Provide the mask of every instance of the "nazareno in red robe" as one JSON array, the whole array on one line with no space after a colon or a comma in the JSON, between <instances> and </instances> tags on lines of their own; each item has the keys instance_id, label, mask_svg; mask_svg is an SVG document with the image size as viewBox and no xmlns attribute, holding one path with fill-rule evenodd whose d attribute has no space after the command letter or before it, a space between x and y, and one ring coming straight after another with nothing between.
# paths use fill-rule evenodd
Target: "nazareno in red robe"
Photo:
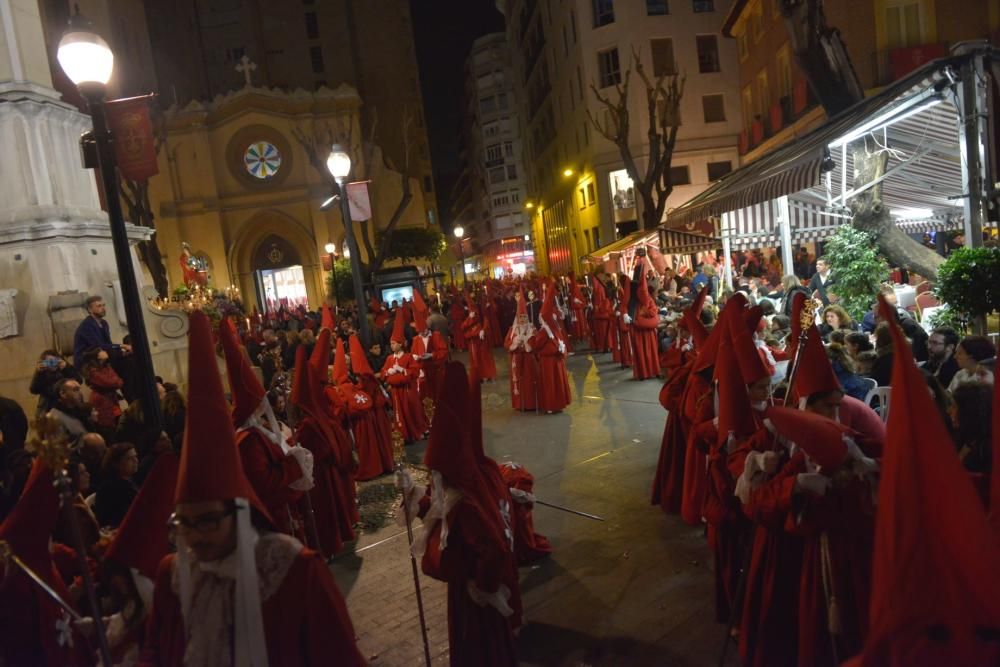
<instances>
[{"instance_id":1,"label":"nazareno in red robe","mask_svg":"<svg viewBox=\"0 0 1000 667\"><path fill-rule=\"evenodd\" d=\"M297 461L292 457L286 455L281 447L255 429L250 429L237 432L237 443L243 469L246 476L257 495L268 511L278 532L293 535L293 506L302 496L302 492L291 489L290 485L302 477L303 473Z\"/></svg>"},{"instance_id":2,"label":"nazareno in red robe","mask_svg":"<svg viewBox=\"0 0 1000 667\"><path fill-rule=\"evenodd\" d=\"M326 563L316 552L303 548L291 565L276 591L261 601L269 667L297 667L308 665L362 666L366 664L355 643L355 632L342 595ZM155 583L153 606L148 623L147 640L138 667L183 667L186 644L186 635L179 597L173 586L174 555L169 555L161 563Z\"/></svg>"},{"instance_id":3,"label":"nazareno in red robe","mask_svg":"<svg viewBox=\"0 0 1000 667\"><path fill-rule=\"evenodd\" d=\"M637 312L637 316L631 325L631 335L633 347L632 369L634 379L641 380L659 376L660 372L660 366L657 334L658 318L653 311L652 315ZM643 310L644 306L640 305L639 310Z\"/></svg>"},{"instance_id":4,"label":"nazareno in red robe","mask_svg":"<svg viewBox=\"0 0 1000 667\"><path fill-rule=\"evenodd\" d=\"M449 529L446 548L440 549L441 521L435 521L428 536L426 549L421 562L423 574L447 583L450 662L451 667L513 667L517 666L511 621L489 604L481 606L470 597L467 585L472 581L480 591L496 591L501 584L507 583L512 590L518 582L505 582L505 575L510 576L504 562L507 555L496 549L481 547L490 541L480 513L489 509L479 508L470 499L463 497L449 512L446 519ZM421 501L424 509L430 505L426 497Z\"/></svg>"},{"instance_id":5,"label":"nazareno in red robe","mask_svg":"<svg viewBox=\"0 0 1000 667\"><path fill-rule=\"evenodd\" d=\"M354 465L348 450L346 463L341 460L343 453L336 443L329 443L326 436L313 417L304 415L296 427L296 438L300 445L312 452L314 457L314 477L315 485L309 494L322 553L326 556L331 556L339 552L345 543L355 540L353 525L358 520L353 481L346 485L341 468L346 464L349 470Z\"/></svg>"},{"instance_id":6,"label":"nazareno in red robe","mask_svg":"<svg viewBox=\"0 0 1000 667\"><path fill-rule=\"evenodd\" d=\"M694 357L670 376L661 389L659 399L667 414L658 462L651 495L651 504L660 506L663 511L669 514L676 514L680 511L686 439L686 425L682 412L683 401L688 388L688 377L694 362Z\"/></svg>"},{"instance_id":7,"label":"nazareno in red robe","mask_svg":"<svg viewBox=\"0 0 1000 667\"><path fill-rule=\"evenodd\" d=\"M359 462L355 478L361 481L366 481L391 472L393 468L392 447L391 438L385 438L381 432L377 423L374 400L369 394L345 377L338 385L338 389L346 406L348 424L353 434Z\"/></svg>"},{"instance_id":8,"label":"nazareno in red robe","mask_svg":"<svg viewBox=\"0 0 1000 667\"><path fill-rule=\"evenodd\" d=\"M539 369L537 385L538 389L538 409L548 412L559 412L571 403L571 393L565 363L565 352L559 350L559 340L550 338L548 334L543 328L535 333L531 341L532 350L537 354Z\"/></svg>"},{"instance_id":9,"label":"nazareno in red robe","mask_svg":"<svg viewBox=\"0 0 1000 667\"><path fill-rule=\"evenodd\" d=\"M521 465L509 461L499 465L502 477L511 492L513 516L512 523L514 535L514 553L519 566L528 565L552 553L552 547L548 539L534 530L532 511L533 503L527 494L533 494L534 477Z\"/></svg>"},{"instance_id":10,"label":"nazareno in red robe","mask_svg":"<svg viewBox=\"0 0 1000 667\"><path fill-rule=\"evenodd\" d=\"M419 440L428 429L426 418L417 390L416 383L420 370L415 358L409 353L401 352L388 355L381 374L389 385L395 414L395 425L407 443ZM402 368L402 372L389 373L395 367Z\"/></svg>"},{"instance_id":11,"label":"nazareno in red robe","mask_svg":"<svg viewBox=\"0 0 1000 667\"><path fill-rule=\"evenodd\" d=\"M523 341L519 342L515 349L510 349L513 344L515 330L512 326L504 343L509 352L510 364L510 383L511 405L515 410L526 411L534 411L537 406L538 378L538 362L533 352L525 352Z\"/></svg>"},{"instance_id":12,"label":"nazareno in red robe","mask_svg":"<svg viewBox=\"0 0 1000 667\"><path fill-rule=\"evenodd\" d=\"M447 361L449 355L447 345L439 332L433 331L426 337L418 333L413 339L410 352L416 358L421 371L417 384L421 400L429 398L435 401L442 381L443 364ZM422 357L426 354L431 354L427 359Z\"/></svg>"},{"instance_id":13,"label":"nazareno in red robe","mask_svg":"<svg viewBox=\"0 0 1000 667\"><path fill-rule=\"evenodd\" d=\"M470 354L470 366L474 367L476 374L480 380L492 380L496 378L497 371L491 348L490 337L478 316L470 313L469 317L464 321L462 327ZM480 339L480 333L483 333L484 337Z\"/></svg>"},{"instance_id":14,"label":"nazareno in red robe","mask_svg":"<svg viewBox=\"0 0 1000 667\"><path fill-rule=\"evenodd\" d=\"M466 317L464 308L456 297L451 306L449 312L450 327L452 344L456 350L465 350L467 346L465 335L463 329L463 324Z\"/></svg>"},{"instance_id":15,"label":"nazareno in red robe","mask_svg":"<svg viewBox=\"0 0 1000 667\"><path fill-rule=\"evenodd\" d=\"M701 512L707 486L706 458L710 447L710 442L706 441L706 437L711 437L711 429L703 425L708 421L709 425L715 416L713 401L713 388L704 378L702 374L692 373L687 380L692 389L685 396L685 402L682 407L687 423L681 501L681 516L689 525L698 525L701 520Z\"/></svg>"}]
</instances>

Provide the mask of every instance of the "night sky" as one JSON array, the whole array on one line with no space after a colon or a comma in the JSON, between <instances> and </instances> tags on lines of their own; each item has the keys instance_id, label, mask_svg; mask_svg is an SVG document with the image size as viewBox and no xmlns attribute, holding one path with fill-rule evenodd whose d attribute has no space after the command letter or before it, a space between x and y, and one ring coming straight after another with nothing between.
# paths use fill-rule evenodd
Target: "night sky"
<instances>
[{"instance_id":1,"label":"night sky","mask_svg":"<svg viewBox=\"0 0 1000 667\"><path fill-rule=\"evenodd\" d=\"M496 9L495 0L411 0L411 8L424 103L441 221L446 229L451 223L449 211L451 190L458 176L458 153L464 65L473 41L484 34L504 31L504 17Z\"/></svg>"}]
</instances>

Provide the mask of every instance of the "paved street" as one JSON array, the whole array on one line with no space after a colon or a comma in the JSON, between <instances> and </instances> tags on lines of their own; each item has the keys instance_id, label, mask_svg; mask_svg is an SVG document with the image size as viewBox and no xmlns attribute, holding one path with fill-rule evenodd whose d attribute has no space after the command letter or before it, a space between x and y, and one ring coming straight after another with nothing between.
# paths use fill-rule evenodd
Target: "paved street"
<instances>
[{"instance_id":1,"label":"paved street","mask_svg":"<svg viewBox=\"0 0 1000 667\"><path fill-rule=\"evenodd\" d=\"M594 666L627 665L715 665L725 629L713 622L711 562L701 532L649 505L649 490L658 454L665 415L657 400L659 381L635 382L606 356L577 355L568 360L574 402L563 415L516 414L509 408L505 360L497 363L502 376L484 389L485 442L488 453L496 459L521 462L535 475L538 498L606 517L606 522L596 522L539 506L534 513L537 530L551 539L555 550L550 558L520 572L526 619L517 644L522 665ZM405 532L393 525L360 537L353 554L342 555L332 566L349 604L362 652L376 665L421 665L422 648ZM445 585L421 576L434 664L447 665L447 631ZM423 445L407 449L411 459L420 460Z\"/></svg>"}]
</instances>

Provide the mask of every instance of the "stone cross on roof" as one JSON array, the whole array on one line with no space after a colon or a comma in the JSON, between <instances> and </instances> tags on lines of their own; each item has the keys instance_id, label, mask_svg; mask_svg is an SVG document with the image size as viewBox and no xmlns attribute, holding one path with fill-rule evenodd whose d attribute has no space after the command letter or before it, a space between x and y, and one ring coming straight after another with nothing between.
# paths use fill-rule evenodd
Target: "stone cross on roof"
<instances>
[{"instance_id":1,"label":"stone cross on roof","mask_svg":"<svg viewBox=\"0 0 1000 667\"><path fill-rule=\"evenodd\" d=\"M248 56L244 54L239 61L239 63L235 68L236 70L244 75L246 87L252 87L251 74L257 68L256 64L251 61Z\"/></svg>"}]
</instances>

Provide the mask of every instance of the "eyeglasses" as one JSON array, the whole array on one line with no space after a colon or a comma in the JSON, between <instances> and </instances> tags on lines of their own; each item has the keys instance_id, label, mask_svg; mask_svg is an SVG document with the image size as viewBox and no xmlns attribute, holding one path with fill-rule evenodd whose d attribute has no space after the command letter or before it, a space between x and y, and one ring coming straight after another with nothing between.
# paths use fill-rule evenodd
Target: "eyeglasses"
<instances>
[{"instance_id":1,"label":"eyeglasses","mask_svg":"<svg viewBox=\"0 0 1000 667\"><path fill-rule=\"evenodd\" d=\"M173 529L179 531L192 531L204 534L211 533L217 531L223 519L236 513L236 507L220 512L203 514L192 520L187 519L173 514L168 521L168 526Z\"/></svg>"}]
</instances>

